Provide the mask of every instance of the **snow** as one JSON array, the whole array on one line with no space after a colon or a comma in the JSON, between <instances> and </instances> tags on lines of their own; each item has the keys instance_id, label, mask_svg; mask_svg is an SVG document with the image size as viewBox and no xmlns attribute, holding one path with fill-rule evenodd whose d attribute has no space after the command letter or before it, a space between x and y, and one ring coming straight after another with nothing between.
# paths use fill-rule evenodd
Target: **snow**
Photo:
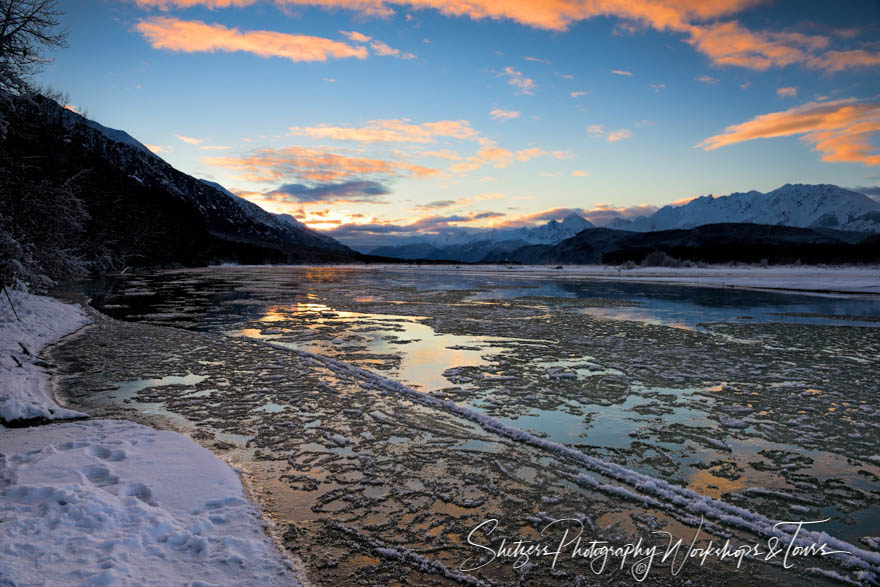
<instances>
[{"instance_id":1,"label":"snow","mask_svg":"<svg viewBox=\"0 0 880 587\"><path fill-rule=\"evenodd\" d=\"M665 206L650 216L640 217L629 222L623 221L613 223L608 227L641 232L686 228L715 223L736 222L803 227L824 227L838 229L876 231L880 228L876 221L864 216L873 212L880 212L880 203L860 193L829 185L787 184L766 194L755 191L736 193L716 198L710 195L697 198L682 205Z\"/></svg>"},{"instance_id":2,"label":"snow","mask_svg":"<svg viewBox=\"0 0 880 587\"><path fill-rule=\"evenodd\" d=\"M381 247L373 247L374 251L382 250L386 255L393 248L398 248L397 253L406 253L408 247L418 244L423 244L438 248L467 245L489 242L496 243L514 242L520 245L535 244L554 244L574 236L583 230L593 227L592 223L575 213L571 213L561 221L551 220L543 225L531 227L527 226L505 229L493 229L461 228L448 230L435 234L423 234L410 237L388 238ZM404 258L408 256L399 255Z\"/></svg>"},{"instance_id":3,"label":"snow","mask_svg":"<svg viewBox=\"0 0 880 587\"><path fill-rule=\"evenodd\" d=\"M0 386L0 422L41 418L51 420L84 417L82 413L59 407L52 398L50 382L41 365L46 365L37 359L38 354L46 345L54 343L64 335L81 327L89 321L78 306L63 303L48 297L34 295L20 291L8 291L15 308L15 313L4 295L0 296ZM18 366L16 359L22 366Z\"/></svg>"},{"instance_id":4,"label":"snow","mask_svg":"<svg viewBox=\"0 0 880 587\"><path fill-rule=\"evenodd\" d=\"M4 456L0 457L0 519L4 520L0 528L0 584L74 584L97 585L110 583L179 584L197 580L209 584L295 584L294 576L264 530L256 508L246 499L238 475L227 465L183 435L124 421L97 420L62 423L24 429L0 429Z\"/></svg>"},{"instance_id":5,"label":"snow","mask_svg":"<svg viewBox=\"0 0 880 587\"><path fill-rule=\"evenodd\" d=\"M92 420L51 423L31 428L0 428L0 585L51 584L61 585L168 584L231 585L235 584L298 585L297 577L268 535L256 507L247 498L239 477L233 469L185 436L124 421ZM3 295L0 305L0 414L7 424L18 419L48 421L88 416L59 406L53 401L47 365L36 357L41 349L89 322L81 307L18 291L10 292L19 320Z\"/></svg>"}]
</instances>

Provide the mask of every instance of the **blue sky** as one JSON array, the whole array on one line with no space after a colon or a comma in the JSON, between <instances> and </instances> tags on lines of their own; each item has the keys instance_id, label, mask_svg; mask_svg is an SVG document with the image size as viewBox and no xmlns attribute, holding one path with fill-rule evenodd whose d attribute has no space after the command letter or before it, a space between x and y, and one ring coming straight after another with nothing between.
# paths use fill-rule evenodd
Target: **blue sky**
<instances>
[{"instance_id":1,"label":"blue sky","mask_svg":"<svg viewBox=\"0 0 880 587\"><path fill-rule=\"evenodd\" d=\"M608 1L600 12L589 2L414 0L398 4L375 0L181 0L83 1L60 2L70 40L38 80L69 94L69 104L108 126L124 129L182 171L220 183L271 210L292 213L310 225L346 236L351 225L383 226L381 233L541 222L573 209L600 223L616 215L635 215L681 199L755 189L766 191L789 182L876 186L880 175L880 3L859 1L828 2L733 0Z\"/></svg>"}]
</instances>

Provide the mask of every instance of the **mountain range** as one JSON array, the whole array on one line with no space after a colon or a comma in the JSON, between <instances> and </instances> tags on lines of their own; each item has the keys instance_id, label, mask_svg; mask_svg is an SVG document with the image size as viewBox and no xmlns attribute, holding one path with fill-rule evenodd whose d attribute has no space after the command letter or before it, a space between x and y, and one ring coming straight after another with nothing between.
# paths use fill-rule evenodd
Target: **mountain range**
<instances>
[{"instance_id":1,"label":"mountain range","mask_svg":"<svg viewBox=\"0 0 880 587\"><path fill-rule=\"evenodd\" d=\"M768 193L753 191L720 197L702 196L682 205L667 205L651 215L629 219L617 218L605 228L621 232L652 232L694 228L707 225L738 223L815 229L837 233L833 238L852 243L871 233L880 233L880 203L860 193L830 185L787 184ZM461 262L495 262L503 260L525 262L537 251L562 242L594 227L589 221L576 214L570 214L560 222L553 220L542 226L511 229L488 229L408 237L395 244L372 249L371 254L404 259L440 259ZM591 232L592 238L604 239L599 232ZM592 262L598 261L588 255Z\"/></svg>"},{"instance_id":2,"label":"mountain range","mask_svg":"<svg viewBox=\"0 0 880 587\"><path fill-rule=\"evenodd\" d=\"M373 255L404 259L450 260L462 262L478 262L487 257L500 255L528 245L553 244L574 236L584 230L593 227L592 223L573 212L561 221L552 220L541 226L504 229L490 229L467 231L449 231L434 235L422 235L405 238L398 244L379 247L369 251Z\"/></svg>"},{"instance_id":3,"label":"mountain range","mask_svg":"<svg viewBox=\"0 0 880 587\"><path fill-rule=\"evenodd\" d=\"M609 224L608 228L642 232L689 228L716 223L745 223L812 228L830 228L847 231L880 232L880 203L863 194L831 185L788 184L767 193L755 191L736 193L721 197L705 196L694 199L683 205L668 205L649 216L638 217L633 219L616 219Z\"/></svg>"},{"instance_id":4,"label":"mountain range","mask_svg":"<svg viewBox=\"0 0 880 587\"><path fill-rule=\"evenodd\" d=\"M880 262L880 234L841 231L823 228L810 228L744 223L716 223L685 229L676 229L643 233L605 228L591 228L553 245L530 245L511 251L488 256L482 261L489 263L544 264L620 264L628 262L654 264L678 264L682 262L724 263L735 262L779 264L806 263L810 264L873 263Z\"/></svg>"}]
</instances>

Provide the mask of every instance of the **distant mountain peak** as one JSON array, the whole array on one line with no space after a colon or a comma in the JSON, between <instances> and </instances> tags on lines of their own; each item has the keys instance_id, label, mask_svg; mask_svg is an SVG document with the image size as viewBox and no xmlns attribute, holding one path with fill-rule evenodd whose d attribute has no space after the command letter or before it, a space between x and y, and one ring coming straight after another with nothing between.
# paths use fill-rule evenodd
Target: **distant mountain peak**
<instances>
[{"instance_id":1,"label":"distant mountain peak","mask_svg":"<svg viewBox=\"0 0 880 587\"><path fill-rule=\"evenodd\" d=\"M880 204L863 194L828 184L786 184L765 194L754 190L717 197L710 195L698 197L684 204L665 206L652 215L635 219L631 222L617 221L610 223L610 227L639 232L646 232L675 229L686 229L709 224L722 223L745 223L779 225L805 228L834 226L843 230L880 232L880 226L868 214L880 211Z\"/></svg>"},{"instance_id":2,"label":"distant mountain peak","mask_svg":"<svg viewBox=\"0 0 880 587\"><path fill-rule=\"evenodd\" d=\"M591 223L576 213L571 213L560 221L553 219L540 226L524 226L515 228L487 229L470 229L466 232L462 231L453 234L423 235L400 239L389 244L373 249L371 254L408 259L423 258L465 261L479 261L487 254L497 249L510 250L518 246L542 244L554 244L576 235L585 229L593 227Z\"/></svg>"}]
</instances>

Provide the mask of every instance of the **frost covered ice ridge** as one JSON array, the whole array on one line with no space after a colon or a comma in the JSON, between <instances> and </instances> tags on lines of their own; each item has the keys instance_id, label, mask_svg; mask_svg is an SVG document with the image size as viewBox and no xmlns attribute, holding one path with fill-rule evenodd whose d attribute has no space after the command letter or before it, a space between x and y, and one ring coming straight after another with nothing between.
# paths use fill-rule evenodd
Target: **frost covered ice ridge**
<instances>
[{"instance_id":1,"label":"frost covered ice ridge","mask_svg":"<svg viewBox=\"0 0 880 587\"><path fill-rule=\"evenodd\" d=\"M125 421L91 420L0 430L0 585L48 584L57 585L151 584L298 585L298 581L289 564L269 538L256 507L247 499L240 480L233 469L185 436ZM0 317L0 343L4 355L0 377L3 417L8 422L20 419L43 421L87 417L82 413L60 408L52 398L45 364L35 357L42 348L89 322L80 307L21 292L10 292L19 320L4 297Z\"/></svg>"},{"instance_id":2,"label":"frost covered ice ridge","mask_svg":"<svg viewBox=\"0 0 880 587\"><path fill-rule=\"evenodd\" d=\"M827 544L829 549L843 552L829 555L844 567L855 570L857 578L868 583L875 583L880 575L880 553L866 550L820 531L794 528L755 512L636 471L623 466L593 457L559 443L537 437L527 432L507 425L494 418L459 405L450 400L442 400L366 370L337 360L303 351L294 351L302 356L317 360L338 373L350 372L368 381L378 390L403 396L427 406L445 411L475 422L487 431L543 449L571 460L590 471L633 487L636 491L618 485L601 483L588 473L581 473L570 480L591 489L622 497L664 510L692 525L698 525L701 517L710 522L710 526L717 530L716 524L745 530L766 538L778 538L782 543L803 547L815 544ZM807 569L809 573L828 575L820 569ZM275 343L264 342L278 348L288 348Z\"/></svg>"}]
</instances>

